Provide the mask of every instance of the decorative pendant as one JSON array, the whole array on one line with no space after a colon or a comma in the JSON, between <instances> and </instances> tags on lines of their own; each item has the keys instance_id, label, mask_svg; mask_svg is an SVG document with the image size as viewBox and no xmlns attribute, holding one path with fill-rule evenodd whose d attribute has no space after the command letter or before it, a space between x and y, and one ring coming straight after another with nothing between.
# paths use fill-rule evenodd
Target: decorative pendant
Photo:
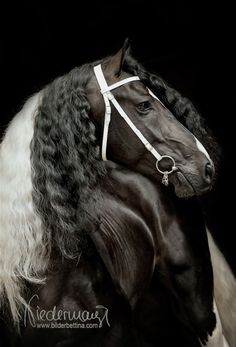
<instances>
[{"instance_id":1,"label":"decorative pendant","mask_svg":"<svg viewBox=\"0 0 236 347\"><path fill-rule=\"evenodd\" d=\"M167 171L166 170L163 174L162 183L163 184L166 186L168 186L169 182L168 181L168 176L169 172Z\"/></svg>"}]
</instances>

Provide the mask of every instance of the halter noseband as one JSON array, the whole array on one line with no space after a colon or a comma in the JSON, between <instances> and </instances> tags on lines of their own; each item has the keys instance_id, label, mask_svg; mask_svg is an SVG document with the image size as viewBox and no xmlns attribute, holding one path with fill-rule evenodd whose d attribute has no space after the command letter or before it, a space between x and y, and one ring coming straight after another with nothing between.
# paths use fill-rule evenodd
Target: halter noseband
<instances>
[{"instance_id":1,"label":"halter noseband","mask_svg":"<svg viewBox=\"0 0 236 347\"><path fill-rule=\"evenodd\" d=\"M121 116L144 145L149 152L157 159L156 164L156 168L163 176L162 183L167 186L168 184L168 175L177 170L174 159L170 156L166 155L160 155L152 145L148 141L144 136L134 124L122 108L111 92L111 90L115 89L127 83L134 81L140 80L139 76L133 76L122 80L109 86L108 86L101 67L101 64L94 67L94 72L97 79L98 85L99 83L101 93L103 96L105 104L105 114L103 134L102 147L102 158L105 162L107 160L106 156L106 152L108 135L109 125L111 117L111 108L110 101ZM167 170L163 171L159 168L160 161L165 158L170 159L173 164L170 171ZM148 89L150 95L159 101L163 105L159 99Z\"/></svg>"}]
</instances>

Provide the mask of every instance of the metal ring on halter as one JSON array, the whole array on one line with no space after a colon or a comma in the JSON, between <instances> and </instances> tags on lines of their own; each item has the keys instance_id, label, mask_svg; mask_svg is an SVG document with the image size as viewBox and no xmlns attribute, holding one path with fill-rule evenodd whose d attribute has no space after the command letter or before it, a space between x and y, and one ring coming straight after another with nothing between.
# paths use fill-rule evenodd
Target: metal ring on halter
<instances>
[{"instance_id":1,"label":"metal ring on halter","mask_svg":"<svg viewBox=\"0 0 236 347\"><path fill-rule=\"evenodd\" d=\"M156 166L157 170L162 174L163 174L162 183L166 186L168 186L169 182L168 181L168 175L177 170L177 168L176 168L174 159L170 156L166 155L163 155L158 161L157 159ZM172 169L168 171L169 170L162 171L159 167L159 165L158 167L160 160L167 158L171 160L173 164Z\"/></svg>"},{"instance_id":2,"label":"metal ring on halter","mask_svg":"<svg viewBox=\"0 0 236 347\"><path fill-rule=\"evenodd\" d=\"M156 166L157 170L162 174L167 173L169 174L173 172L174 170L175 172L177 168L176 168L174 159L170 156L166 155L163 155L158 161L157 159ZM171 169L172 170L167 170L163 171L159 169L159 166L158 166L161 160L164 159L166 158L170 159L173 163L173 165Z\"/></svg>"}]
</instances>

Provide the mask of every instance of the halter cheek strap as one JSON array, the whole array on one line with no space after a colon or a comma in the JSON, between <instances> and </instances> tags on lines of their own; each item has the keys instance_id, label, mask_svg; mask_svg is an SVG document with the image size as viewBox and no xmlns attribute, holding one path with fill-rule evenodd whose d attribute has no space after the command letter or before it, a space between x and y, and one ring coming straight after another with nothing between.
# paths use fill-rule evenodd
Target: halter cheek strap
<instances>
[{"instance_id":1,"label":"halter cheek strap","mask_svg":"<svg viewBox=\"0 0 236 347\"><path fill-rule=\"evenodd\" d=\"M100 64L94 67L94 72L100 87L101 94L103 95L105 106L105 114L103 134L102 147L102 158L105 162L107 160L106 156L106 152L108 136L109 127L111 116L111 108L110 101L121 116L144 145L149 152L157 159L156 164L157 169L163 176L162 182L164 185L168 185L168 175L177 169L173 158L165 155L161 156L156 150L148 141L144 136L134 124L122 108L111 92L111 90L115 89L127 83L139 80L141 79L137 76L133 76L122 80L109 86L108 86L106 81ZM173 165L170 171L162 171L159 167L160 161L165 158L171 159ZM156 99L164 106L158 98L148 89L150 95Z\"/></svg>"}]
</instances>

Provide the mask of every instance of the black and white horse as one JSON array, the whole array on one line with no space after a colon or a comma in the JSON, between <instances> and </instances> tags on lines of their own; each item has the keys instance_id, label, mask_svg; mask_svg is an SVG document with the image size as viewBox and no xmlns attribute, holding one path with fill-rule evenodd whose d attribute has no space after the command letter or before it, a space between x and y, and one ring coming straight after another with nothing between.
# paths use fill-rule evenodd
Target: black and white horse
<instances>
[{"instance_id":1,"label":"black and white horse","mask_svg":"<svg viewBox=\"0 0 236 347\"><path fill-rule=\"evenodd\" d=\"M131 57L126 44L117 54L94 63L84 65L57 79L29 100L8 127L0 148L0 297L2 318L4 323L2 338L8 346L136 346L165 346L180 342L182 346L199 346L199 342L208 346L235 346L236 301L233 295L236 287L234 276L211 236L207 233L197 197L212 188L218 154L217 145L191 103L165 84L163 80L147 71ZM100 329L40 329L31 322L50 323L50 319L37 314L54 310L58 312L105 312L109 312L109 322Z\"/></svg>"}]
</instances>

